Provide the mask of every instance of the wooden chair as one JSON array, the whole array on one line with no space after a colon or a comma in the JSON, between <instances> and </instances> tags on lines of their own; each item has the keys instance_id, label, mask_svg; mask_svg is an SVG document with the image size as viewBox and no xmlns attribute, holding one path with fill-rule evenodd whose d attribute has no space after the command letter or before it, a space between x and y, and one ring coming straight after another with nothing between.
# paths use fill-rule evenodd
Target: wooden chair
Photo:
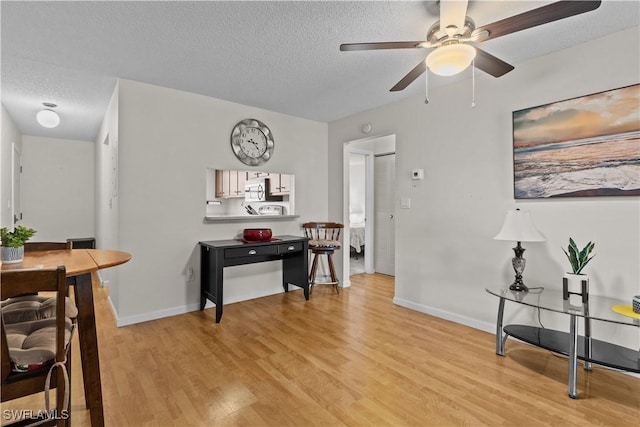
<instances>
[{"instance_id":1,"label":"wooden chair","mask_svg":"<svg viewBox=\"0 0 640 427\"><path fill-rule=\"evenodd\" d=\"M0 302L3 312L3 321L7 324L55 316L55 297L52 298L34 293L30 294L17 295L8 300L3 299ZM29 252L53 250L64 250L72 248L72 242L25 242L24 247L25 252ZM77 314L77 310L74 303L68 298L66 298L67 316L75 318Z\"/></svg>"},{"instance_id":2,"label":"wooden chair","mask_svg":"<svg viewBox=\"0 0 640 427\"><path fill-rule=\"evenodd\" d=\"M339 240L341 232L344 227L343 224L332 222L309 222L302 225L306 237L310 239L308 243L309 249L313 255L313 259L309 274L310 292L311 293L316 282L315 282L318 265L318 257L321 255L326 255L330 272L331 281L327 282L322 282L322 284L331 284L339 294L339 281L335 271L332 256L336 250L342 248Z\"/></svg>"},{"instance_id":3,"label":"wooden chair","mask_svg":"<svg viewBox=\"0 0 640 427\"><path fill-rule=\"evenodd\" d=\"M57 250L72 249L72 244L71 240L66 242L24 242L24 251L27 252L40 251L53 250Z\"/></svg>"},{"instance_id":4,"label":"wooden chair","mask_svg":"<svg viewBox=\"0 0 640 427\"><path fill-rule=\"evenodd\" d=\"M69 345L74 326L71 320L65 316L65 300L67 293L65 266L60 266L56 269L20 271L2 271L1 276L2 285L0 291L1 298L5 299L27 293L36 293L40 291L56 292L56 317L8 324L1 319L1 402L45 391L46 410L40 413L36 411L31 412L32 417L22 419L10 425L69 425L70 419L69 401L70 395L71 354ZM56 388L56 399L57 403L55 412L49 412L47 387ZM47 385L47 377L51 370L51 382Z\"/></svg>"}]
</instances>

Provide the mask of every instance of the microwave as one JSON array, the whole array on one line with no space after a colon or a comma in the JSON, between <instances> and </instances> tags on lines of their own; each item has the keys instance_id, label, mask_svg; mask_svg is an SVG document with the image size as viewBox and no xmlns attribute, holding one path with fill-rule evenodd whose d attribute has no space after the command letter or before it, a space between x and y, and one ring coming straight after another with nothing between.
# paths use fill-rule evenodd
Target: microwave
<instances>
[{"instance_id":1,"label":"microwave","mask_svg":"<svg viewBox=\"0 0 640 427\"><path fill-rule=\"evenodd\" d=\"M256 179L252 179L245 182L245 202L279 201L283 200L282 196L273 196L269 194L269 185L270 181L269 178L260 178Z\"/></svg>"}]
</instances>

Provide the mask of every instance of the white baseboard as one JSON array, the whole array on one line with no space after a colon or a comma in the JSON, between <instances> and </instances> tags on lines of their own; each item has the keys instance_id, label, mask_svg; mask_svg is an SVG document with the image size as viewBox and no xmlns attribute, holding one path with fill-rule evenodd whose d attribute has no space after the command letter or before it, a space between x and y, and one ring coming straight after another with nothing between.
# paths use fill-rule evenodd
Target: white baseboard
<instances>
[{"instance_id":1,"label":"white baseboard","mask_svg":"<svg viewBox=\"0 0 640 427\"><path fill-rule=\"evenodd\" d=\"M177 315L199 310L199 304L194 304L183 306L174 307L166 309L143 313L138 315L126 316L119 316L117 311L110 296L109 295L108 299L112 312L116 322L116 326L119 327L130 325Z\"/></svg>"},{"instance_id":2,"label":"white baseboard","mask_svg":"<svg viewBox=\"0 0 640 427\"><path fill-rule=\"evenodd\" d=\"M495 333L495 324L481 322L476 319L471 318L454 313L409 301L398 297L394 297L393 302L394 304L430 315L464 325L490 333Z\"/></svg>"},{"instance_id":3,"label":"white baseboard","mask_svg":"<svg viewBox=\"0 0 640 427\"><path fill-rule=\"evenodd\" d=\"M116 325L120 327L144 322L187 313L200 310L200 304L198 303L180 306L128 316L119 316L109 296L109 302L116 321ZM264 292L243 295L239 297L228 299L223 303L226 305L235 303L277 294L285 292L281 286L276 289L268 290ZM215 307L215 304L208 300L207 301L204 309ZM290 283L288 291L292 291L302 289Z\"/></svg>"},{"instance_id":4,"label":"white baseboard","mask_svg":"<svg viewBox=\"0 0 640 427\"><path fill-rule=\"evenodd\" d=\"M112 300L110 295L109 297L108 295L107 299L113 315L115 320L116 320L116 324L117 326L118 316L118 315Z\"/></svg>"}]
</instances>

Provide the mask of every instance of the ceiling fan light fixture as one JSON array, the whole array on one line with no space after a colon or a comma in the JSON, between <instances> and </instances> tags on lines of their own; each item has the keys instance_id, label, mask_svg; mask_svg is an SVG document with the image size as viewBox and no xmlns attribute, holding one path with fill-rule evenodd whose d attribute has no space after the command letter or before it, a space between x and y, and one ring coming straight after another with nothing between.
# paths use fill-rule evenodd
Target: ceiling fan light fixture
<instances>
[{"instance_id":1,"label":"ceiling fan light fixture","mask_svg":"<svg viewBox=\"0 0 640 427\"><path fill-rule=\"evenodd\" d=\"M46 103L42 103L46 108L43 109L36 114L36 119L40 125L46 128L54 128L58 126L60 122L60 117L52 108L56 107L56 104Z\"/></svg>"},{"instance_id":2,"label":"ceiling fan light fixture","mask_svg":"<svg viewBox=\"0 0 640 427\"><path fill-rule=\"evenodd\" d=\"M433 73L443 76L452 76L462 71L468 67L476 56L476 50L472 46L461 43L454 43L441 46L436 49L427 56L426 60L426 64Z\"/></svg>"}]
</instances>

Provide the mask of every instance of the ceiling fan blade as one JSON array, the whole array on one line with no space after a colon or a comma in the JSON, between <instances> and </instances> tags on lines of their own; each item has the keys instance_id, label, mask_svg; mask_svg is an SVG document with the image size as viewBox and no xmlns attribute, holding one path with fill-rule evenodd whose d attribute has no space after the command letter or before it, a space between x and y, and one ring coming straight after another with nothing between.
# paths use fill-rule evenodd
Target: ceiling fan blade
<instances>
[{"instance_id":1,"label":"ceiling fan blade","mask_svg":"<svg viewBox=\"0 0 640 427\"><path fill-rule=\"evenodd\" d=\"M423 60L394 86L389 90L393 92L400 91L404 89L422 74L426 71L426 64L424 60Z\"/></svg>"},{"instance_id":2,"label":"ceiling fan blade","mask_svg":"<svg viewBox=\"0 0 640 427\"><path fill-rule=\"evenodd\" d=\"M515 67L490 54L485 51L475 47L476 51L476 56L474 60L475 67L495 77L499 77L513 70Z\"/></svg>"},{"instance_id":3,"label":"ceiling fan blade","mask_svg":"<svg viewBox=\"0 0 640 427\"><path fill-rule=\"evenodd\" d=\"M392 49L417 48L422 47L427 41L401 41L397 42L382 42L360 43L349 43L340 45L340 51L348 51L369 50Z\"/></svg>"},{"instance_id":4,"label":"ceiling fan blade","mask_svg":"<svg viewBox=\"0 0 640 427\"><path fill-rule=\"evenodd\" d=\"M442 29L453 26L459 29L463 28L468 4L468 0L440 0L440 28Z\"/></svg>"},{"instance_id":5,"label":"ceiling fan blade","mask_svg":"<svg viewBox=\"0 0 640 427\"><path fill-rule=\"evenodd\" d=\"M597 9L600 5L602 1L558 1L527 12L512 16L478 28L474 32L479 32L484 30L488 30L488 35L480 38L478 41L484 41L544 24L588 12Z\"/></svg>"}]
</instances>

